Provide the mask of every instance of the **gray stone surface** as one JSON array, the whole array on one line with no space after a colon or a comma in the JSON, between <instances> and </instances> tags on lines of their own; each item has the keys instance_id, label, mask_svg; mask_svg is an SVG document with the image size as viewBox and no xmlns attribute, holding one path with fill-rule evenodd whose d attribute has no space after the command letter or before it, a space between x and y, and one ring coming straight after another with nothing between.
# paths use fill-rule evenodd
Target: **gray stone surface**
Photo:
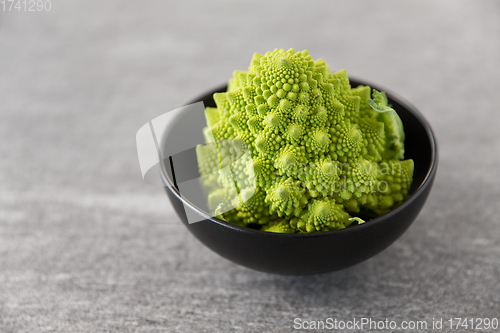
<instances>
[{"instance_id":1,"label":"gray stone surface","mask_svg":"<svg viewBox=\"0 0 500 333\"><path fill-rule=\"evenodd\" d=\"M0 12L0 331L5 332L226 332L291 332L295 317L310 320L366 318L377 320L427 320L456 317L499 317L500 304L500 225L499 221L500 181L499 97L500 87L500 1L290 1L284 2L256 1L243 3L228 1L52 1L51 12ZM362 264L339 272L311 277L282 277L252 271L228 262L201 245L181 225L161 189L141 183L135 147L135 131L153 117L180 106L207 89L226 81L235 69L246 69L252 54L277 48L309 49L314 58L324 58L334 71L345 67L348 72L396 91L419 108L437 132L441 155L440 168L428 203L407 233L386 251Z\"/></svg>"}]
</instances>

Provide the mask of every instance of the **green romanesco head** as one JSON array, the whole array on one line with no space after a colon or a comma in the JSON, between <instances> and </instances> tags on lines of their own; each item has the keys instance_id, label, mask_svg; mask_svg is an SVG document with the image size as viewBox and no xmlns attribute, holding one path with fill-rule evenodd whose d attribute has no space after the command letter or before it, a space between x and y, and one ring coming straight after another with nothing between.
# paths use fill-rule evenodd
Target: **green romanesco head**
<instances>
[{"instance_id":1,"label":"green romanesco head","mask_svg":"<svg viewBox=\"0 0 500 333\"><path fill-rule=\"evenodd\" d=\"M361 223L363 218L376 216L388 212L404 200L411 184L413 173L413 160L404 160L404 135L402 122L397 114L388 104L385 94L365 86L351 87L345 69L332 74L323 60L313 60L307 51L297 52L290 50L277 49L262 55L255 52L248 71L235 71L229 82L227 92L213 94L217 107L206 109L207 126L204 131L207 145L197 147L199 169L208 198L209 206L217 216L235 224L273 232L306 233L342 229L354 222Z\"/></svg>"}]
</instances>

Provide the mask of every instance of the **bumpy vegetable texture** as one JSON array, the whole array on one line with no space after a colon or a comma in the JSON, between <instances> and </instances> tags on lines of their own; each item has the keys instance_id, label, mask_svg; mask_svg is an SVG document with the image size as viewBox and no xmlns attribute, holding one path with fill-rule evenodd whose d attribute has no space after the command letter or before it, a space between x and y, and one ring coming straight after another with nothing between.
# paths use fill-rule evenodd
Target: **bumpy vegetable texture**
<instances>
[{"instance_id":1,"label":"bumpy vegetable texture","mask_svg":"<svg viewBox=\"0 0 500 333\"><path fill-rule=\"evenodd\" d=\"M313 61L307 51L277 49L262 55L255 52L248 71L235 71L229 82L227 92L213 94L217 108L206 107L207 126L204 130L206 145L197 146L197 154L202 184L208 195L208 205L218 217L235 224L265 231L288 233L308 233L341 229L355 223L362 223L364 219L387 213L405 199L412 181L414 164L412 160L404 160L404 135L402 122L397 114L388 104L385 94L365 86L351 87L345 69L332 74L322 59Z\"/></svg>"}]
</instances>

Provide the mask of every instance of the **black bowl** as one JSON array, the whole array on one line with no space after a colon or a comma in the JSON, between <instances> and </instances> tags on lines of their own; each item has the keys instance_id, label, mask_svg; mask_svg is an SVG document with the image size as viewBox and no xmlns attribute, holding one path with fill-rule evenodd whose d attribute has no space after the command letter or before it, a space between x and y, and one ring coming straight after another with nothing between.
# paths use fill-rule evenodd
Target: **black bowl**
<instances>
[{"instance_id":1,"label":"black bowl","mask_svg":"<svg viewBox=\"0 0 500 333\"><path fill-rule=\"evenodd\" d=\"M351 79L351 86L367 85L380 91L385 91L390 102L402 120L405 131L405 158L414 160L414 178L407 200L390 212L365 223L340 230L307 234L285 234L265 232L234 225L209 215L183 198L177 189L165 165L161 168L167 194L178 215L189 231L205 245L228 260L255 270L283 275L309 275L336 271L362 262L384 250L403 234L415 219L426 201L435 177L438 161L437 147L434 135L428 123L416 108L400 97L387 90L365 82ZM179 141L179 135L200 135L200 144L204 143L201 135L205 117L200 117L201 121L194 122L190 119L184 120L182 112L175 120L174 125L164 137L165 144L174 134ZM222 86L192 101L193 102L203 101L206 106L215 106L212 96L216 92L224 92L227 86ZM190 224L186 214L195 214L203 217L202 221Z\"/></svg>"}]
</instances>

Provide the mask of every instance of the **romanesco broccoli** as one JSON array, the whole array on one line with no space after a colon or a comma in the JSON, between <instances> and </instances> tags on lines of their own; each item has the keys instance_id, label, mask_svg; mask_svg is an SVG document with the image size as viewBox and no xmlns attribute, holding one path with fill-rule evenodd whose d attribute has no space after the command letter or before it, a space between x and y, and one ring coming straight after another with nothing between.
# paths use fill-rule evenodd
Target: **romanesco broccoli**
<instances>
[{"instance_id":1,"label":"romanesco broccoli","mask_svg":"<svg viewBox=\"0 0 500 333\"><path fill-rule=\"evenodd\" d=\"M351 87L345 69L332 74L322 59L313 61L307 51L277 49L262 55L255 52L248 71L235 71L229 82L227 92L213 94L217 108L206 107L207 126L204 131L206 144L197 147L199 168L208 197L208 204L217 216L229 222L270 232L305 233L342 229L355 222L362 223L361 217L372 217L388 212L404 200L411 185L414 165L412 160L404 160L404 135L402 122L397 114L388 104L385 94L365 86Z\"/></svg>"}]
</instances>

